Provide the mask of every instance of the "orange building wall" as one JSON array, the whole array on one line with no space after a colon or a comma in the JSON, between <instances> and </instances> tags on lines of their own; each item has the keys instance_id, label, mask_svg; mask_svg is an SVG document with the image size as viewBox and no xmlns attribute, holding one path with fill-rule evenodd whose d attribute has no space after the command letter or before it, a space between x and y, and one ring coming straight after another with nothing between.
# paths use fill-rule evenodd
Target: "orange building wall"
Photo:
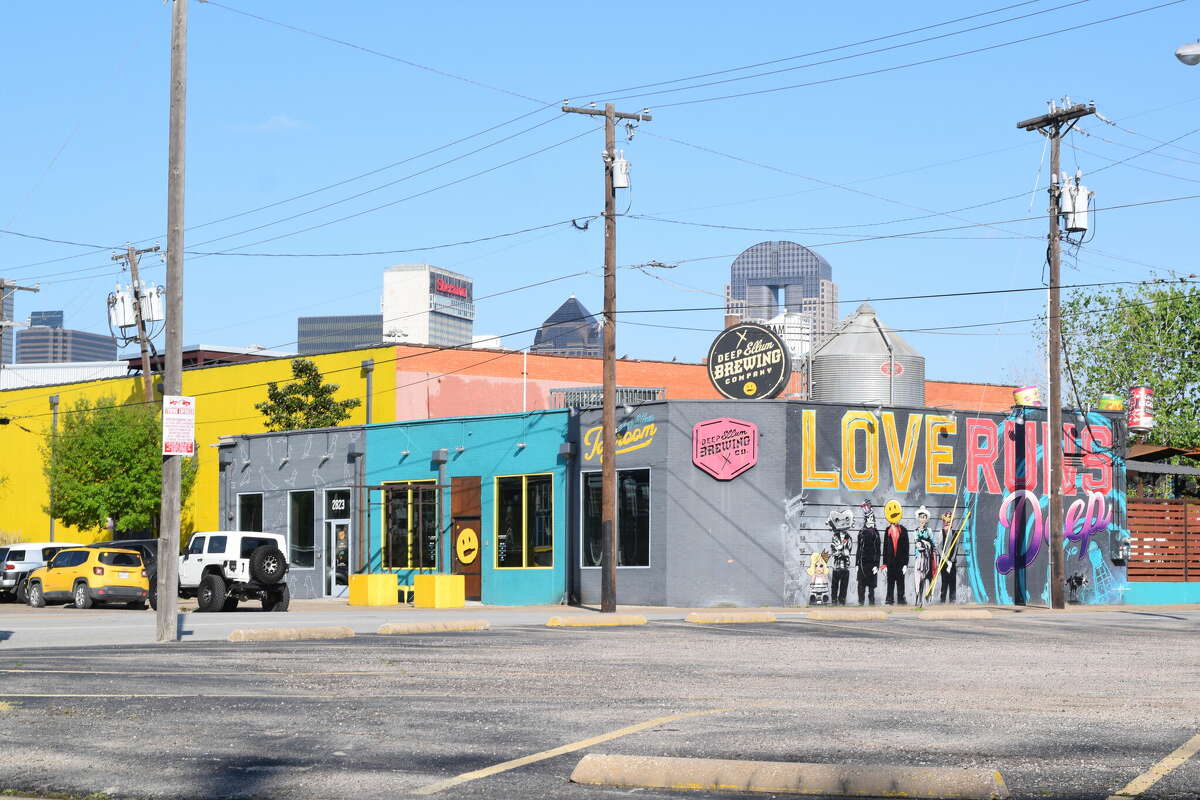
<instances>
[{"instance_id":1,"label":"orange building wall","mask_svg":"<svg viewBox=\"0 0 1200 800\"><path fill-rule=\"evenodd\" d=\"M404 420L491 413L504 413L553 407L552 389L599 385L602 380L600 359L526 354L521 352L486 350L441 350L400 345L396 347L395 376L395 419ZM719 399L703 364L651 361L619 360L617 364L617 385L664 388L668 399ZM1003 411L1012 406L1012 387L983 384L926 381L926 404L930 406L983 411ZM794 376L785 395L800 392L801 376Z\"/></svg>"}]
</instances>

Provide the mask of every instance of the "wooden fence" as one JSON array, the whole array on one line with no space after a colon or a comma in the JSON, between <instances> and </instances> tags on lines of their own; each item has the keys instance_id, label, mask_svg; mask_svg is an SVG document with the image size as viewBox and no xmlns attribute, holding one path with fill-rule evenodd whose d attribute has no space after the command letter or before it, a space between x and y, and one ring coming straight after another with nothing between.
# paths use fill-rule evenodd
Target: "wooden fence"
<instances>
[{"instance_id":1,"label":"wooden fence","mask_svg":"<svg viewBox=\"0 0 1200 800\"><path fill-rule=\"evenodd\" d=\"M1128 581L1200 581L1200 501L1169 499L1131 499L1127 500L1128 524L1131 535L1131 550L1127 565Z\"/></svg>"}]
</instances>

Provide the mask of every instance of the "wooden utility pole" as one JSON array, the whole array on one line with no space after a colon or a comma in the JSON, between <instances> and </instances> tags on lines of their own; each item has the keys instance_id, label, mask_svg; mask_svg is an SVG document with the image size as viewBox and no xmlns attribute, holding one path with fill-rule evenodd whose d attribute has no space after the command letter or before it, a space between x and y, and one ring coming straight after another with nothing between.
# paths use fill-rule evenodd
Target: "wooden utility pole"
<instances>
[{"instance_id":1,"label":"wooden utility pole","mask_svg":"<svg viewBox=\"0 0 1200 800\"><path fill-rule=\"evenodd\" d=\"M1074 104L1060 108L1052 101L1046 114L1017 123L1017 127L1029 131L1035 130L1049 138L1050 148L1049 217L1048 248L1049 274L1047 326L1047 343L1049 359L1048 392L1048 439L1043 446L1050 465L1050 485L1046 488L1049 499L1049 542L1051 606L1056 609L1065 609L1064 518L1062 488L1063 464L1063 443L1061 365L1061 344L1060 265L1061 235L1059 225L1061 193L1060 174L1060 139L1073 128L1079 118L1096 113L1094 104Z\"/></svg>"},{"instance_id":2,"label":"wooden utility pole","mask_svg":"<svg viewBox=\"0 0 1200 800\"><path fill-rule=\"evenodd\" d=\"M149 340L142 311L142 293L138 269L140 254L159 252L158 244L151 248L137 249L128 243L126 253L112 255L112 261L125 261L129 266L132 283L136 324L140 349L144 386L144 399L146 403L153 403L155 399L149 352Z\"/></svg>"},{"instance_id":3,"label":"wooden utility pole","mask_svg":"<svg viewBox=\"0 0 1200 800\"><path fill-rule=\"evenodd\" d=\"M171 47L167 220L166 324L164 366L164 395L180 395L182 391L182 361L185 151L187 27L188 0L173 0ZM157 642L177 642L178 558L180 546L181 484L181 455L163 456L157 584Z\"/></svg>"},{"instance_id":4,"label":"wooden utility pole","mask_svg":"<svg viewBox=\"0 0 1200 800\"><path fill-rule=\"evenodd\" d=\"M617 119L649 121L653 118L647 113L616 112L612 103L608 103L603 110L563 106L563 112L605 117L604 186L605 200L603 346L602 451L602 505L601 509L602 561L601 612L610 613L616 611L616 573L617 551L616 522L617 493L616 488L615 418L616 374L615 355L616 315L616 210L613 166L616 159L615 144L615 124Z\"/></svg>"}]
</instances>

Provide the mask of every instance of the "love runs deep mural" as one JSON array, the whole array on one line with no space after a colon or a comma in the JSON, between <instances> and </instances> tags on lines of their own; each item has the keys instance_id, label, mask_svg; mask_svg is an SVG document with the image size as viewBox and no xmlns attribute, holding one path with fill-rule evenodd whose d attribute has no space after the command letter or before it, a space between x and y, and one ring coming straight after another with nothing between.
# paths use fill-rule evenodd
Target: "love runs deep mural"
<instances>
[{"instance_id":1,"label":"love runs deep mural","mask_svg":"<svg viewBox=\"0 0 1200 800\"><path fill-rule=\"evenodd\" d=\"M960 531L955 573L957 602L1049 604L1048 460L1044 457L1048 428L1044 409L1016 408L1008 415L788 405L787 498L784 503L785 601L793 605L808 605L810 594L824 592L829 578L812 554L831 551L833 533L827 522L832 511L851 510L850 540L855 542L864 523L862 503L871 501L882 541L887 527L883 508L890 499L900 503L912 550L916 550L916 510L923 505L930 511L929 525L935 545L941 542L941 514L954 513L953 532ZM1120 415L1063 412L1065 577L1077 584L1077 599L1087 603L1119 602L1126 571L1111 560L1127 535L1124 472L1125 423ZM908 603L915 602L915 553L905 578ZM856 603L858 576L851 556L847 601ZM883 603L888 582L881 569L875 601ZM939 584L927 602L938 602Z\"/></svg>"}]
</instances>

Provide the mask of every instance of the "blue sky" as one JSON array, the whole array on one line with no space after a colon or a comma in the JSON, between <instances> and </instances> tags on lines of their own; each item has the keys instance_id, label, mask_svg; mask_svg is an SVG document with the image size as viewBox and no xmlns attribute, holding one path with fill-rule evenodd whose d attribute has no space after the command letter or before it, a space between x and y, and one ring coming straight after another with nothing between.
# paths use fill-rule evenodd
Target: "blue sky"
<instances>
[{"instance_id":1,"label":"blue sky","mask_svg":"<svg viewBox=\"0 0 1200 800\"><path fill-rule=\"evenodd\" d=\"M556 111L562 97L578 104L621 97L618 108L654 114L623 147L633 169L633 191L620 196L630 213L724 228L627 218L619 223L618 264L681 263L672 270L621 270L618 302L623 310L718 306L733 256L758 241L787 238L816 248L832 263L846 313L868 298L892 328L918 329L1036 317L1045 302L1041 293L885 302L890 296L1039 286L1043 280L1044 219L910 236L902 234L1043 215L1042 137L1014 127L1057 96L1092 101L1116 126L1090 119L1062 151L1064 169L1082 168L1100 207L1200 194L1200 69L1181 66L1171 52L1200 33L1196 2L1183 2L1098 25L922 65L838 79L1039 35L1155 6L1154 0L800 3L420 4L231 1L226 5L376 51L372 54L201 2L190 5L187 220L188 250L320 254L409 249L479 238L595 214L602 208L601 132L593 120ZM7 78L0 113L0 229L106 247L164 238L170 6L145 0L112 4L6 3L0 28L0 69ZM477 297L583 270L588 274L478 302L477 333L502 334L534 327L572 292L593 312L601 306L602 227L597 220L584 232L563 224L508 238L405 255L289 257L187 256L184 339L189 343L293 347L298 315L377 312L382 270L392 263L430 262L474 276ZM1200 199L1098 213L1095 240L1063 263L1065 283L1142 279L1197 271L1193 235ZM0 275L43 287L18 296L17 317L35 310L65 309L68 328L105 329L105 296L120 276L107 251L0 234ZM1028 382L1042 370L1030 323L906 335L935 379ZM702 330L620 326L618 355L699 361L720 324L719 310L631 315L622 320ZM632 91L620 90L779 59L791 60L691 81L740 80L680 91L688 82ZM974 19L809 57L796 56L972 15ZM528 117L406 164L383 168L528 113ZM377 169L371 176L287 202L279 202ZM163 280L162 262L146 257L147 279ZM716 101L710 97L811 84ZM529 332L504 340L508 347L529 344ZM779 233L729 228L816 229ZM1022 195L946 216L935 214Z\"/></svg>"}]
</instances>

